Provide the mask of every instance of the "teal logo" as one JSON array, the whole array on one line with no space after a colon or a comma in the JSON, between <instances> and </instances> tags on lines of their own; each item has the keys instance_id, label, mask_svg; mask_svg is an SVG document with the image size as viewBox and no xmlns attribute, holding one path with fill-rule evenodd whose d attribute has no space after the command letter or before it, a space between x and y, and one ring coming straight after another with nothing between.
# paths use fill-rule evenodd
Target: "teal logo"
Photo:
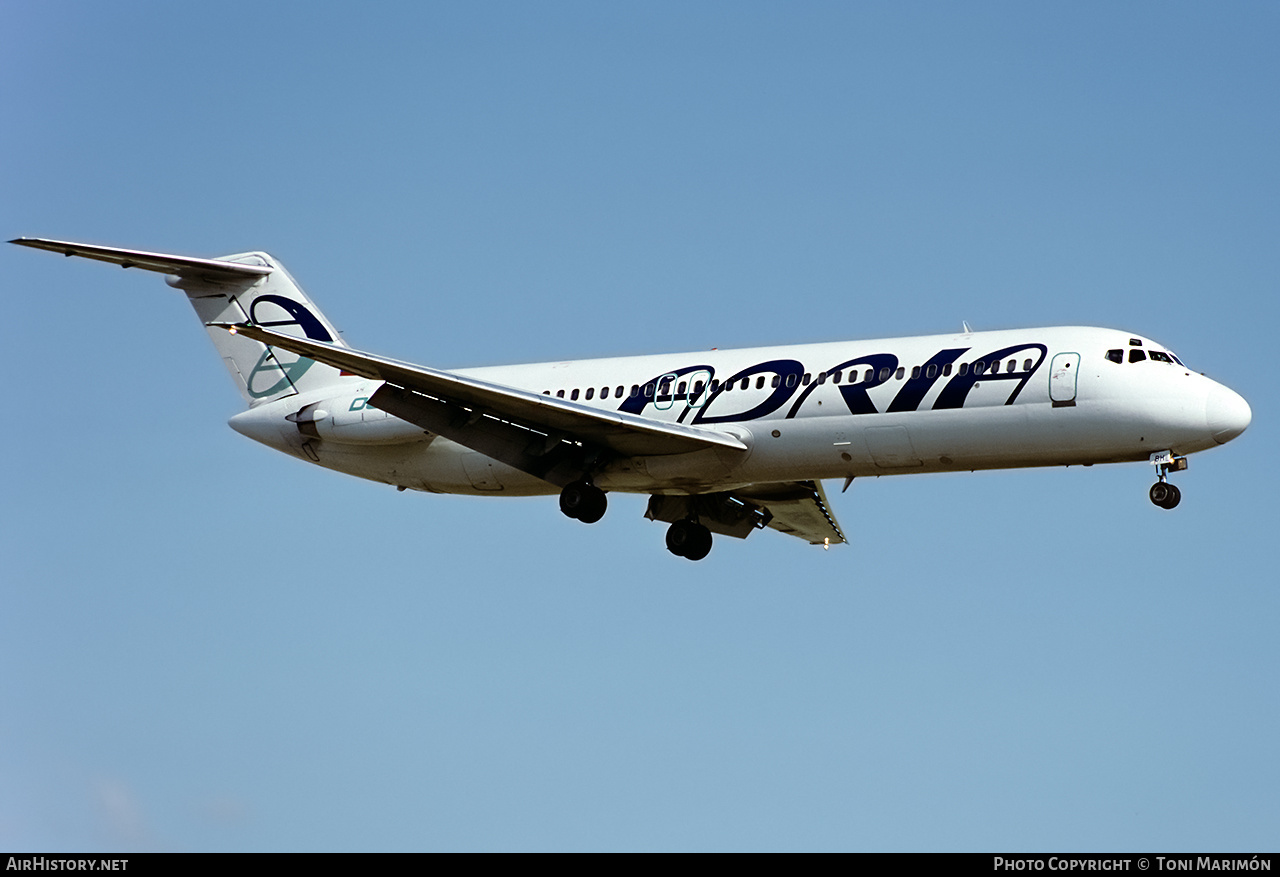
<instances>
[{"instance_id":1,"label":"teal logo","mask_svg":"<svg viewBox=\"0 0 1280 877\"><path fill-rule=\"evenodd\" d=\"M255 399L271 396L288 388L315 364L314 360L301 357L290 363L282 363L276 356L273 348L268 347L260 357L247 378L247 392ZM269 381L273 375L279 375L276 381L265 389L259 390L254 386L265 373Z\"/></svg>"},{"instance_id":2,"label":"teal logo","mask_svg":"<svg viewBox=\"0 0 1280 877\"><path fill-rule=\"evenodd\" d=\"M249 309L249 317L252 324L268 328L298 326L307 338L331 344L333 338L320 320L303 304L280 295L264 294L254 300ZM301 356L291 362L282 362L273 349L269 346L262 354L246 378L247 391L252 398L266 398L288 389L314 365L315 361ZM284 311L284 318L272 313L265 319L259 316L258 309L264 305L269 305ZM257 388L264 382L271 382L265 389Z\"/></svg>"}]
</instances>

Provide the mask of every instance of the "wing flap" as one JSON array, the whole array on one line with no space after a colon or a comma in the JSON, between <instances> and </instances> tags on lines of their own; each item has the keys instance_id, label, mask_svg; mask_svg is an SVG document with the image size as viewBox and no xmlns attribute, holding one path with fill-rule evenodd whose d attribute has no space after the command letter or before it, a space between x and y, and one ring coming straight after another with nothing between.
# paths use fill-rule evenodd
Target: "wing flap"
<instances>
[{"instance_id":1,"label":"wing flap","mask_svg":"<svg viewBox=\"0 0 1280 877\"><path fill-rule=\"evenodd\" d=\"M733 496L743 501L766 508L772 516L767 525L781 532L803 539L812 544L841 544L846 540L831 510L820 481L752 485L733 492Z\"/></svg>"}]
</instances>

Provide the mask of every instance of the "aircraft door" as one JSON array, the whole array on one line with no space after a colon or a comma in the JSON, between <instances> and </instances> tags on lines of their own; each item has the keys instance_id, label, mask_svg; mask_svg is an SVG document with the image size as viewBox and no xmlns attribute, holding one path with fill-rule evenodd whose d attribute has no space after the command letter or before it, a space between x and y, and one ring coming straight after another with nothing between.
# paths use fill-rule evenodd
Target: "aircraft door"
<instances>
[{"instance_id":1,"label":"aircraft door","mask_svg":"<svg viewBox=\"0 0 1280 877\"><path fill-rule=\"evenodd\" d=\"M468 479L476 490L483 491L499 491L504 489L498 478L494 460L481 453L470 450L462 450L462 465Z\"/></svg>"},{"instance_id":2,"label":"aircraft door","mask_svg":"<svg viewBox=\"0 0 1280 877\"><path fill-rule=\"evenodd\" d=\"M882 469L900 469L920 467L924 464L915 451L907 429L902 426L868 427L863 433L868 450L876 466Z\"/></svg>"},{"instance_id":3,"label":"aircraft door","mask_svg":"<svg viewBox=\"0 0 1280 877\"><path fill-rule=\"evenodd\" d=\"M1080 353L1058 353L1053 358L1052 366L1048 374L1048 397L1056 409L1075 406L1075 376L1080 369Z\"/></svg>"},{"instance_id":4,"label":"aircraft door","mask_svg":"<svg viewBox=\"0 0 1280 877\"><path fill-rule=\"evenodd\" d=\"M686 375L685 380L687 381L686 402L690 408L701 408L709 397L709 389L713 374L708 370L697 370Z\"/></svg>"},{"instance_id":5,"label":"aircraft door","mask_svg":"<svg viewBox=\"0 0 1280 877\"><path fill-rule=\"evenodd\" d=\"M1054 407L1071 407L1076 405L1077 375L1079 369L1080 357L1079 353L1060 353L1055 355L1052 361L1050 373L1050 398Z\"/></svg>"},{"instance_id":6,"label":"aircraft door","mask_svg":"<svg viewBox=\"0 0 1280 877\"><path fill-rule=\"evenodd\" d=\"M667 410L674 406L676 383L678 376L674 373L669 373L658 378L655 384L654 399L654 407L659 410Z\"/></svg>"}]
</instances>

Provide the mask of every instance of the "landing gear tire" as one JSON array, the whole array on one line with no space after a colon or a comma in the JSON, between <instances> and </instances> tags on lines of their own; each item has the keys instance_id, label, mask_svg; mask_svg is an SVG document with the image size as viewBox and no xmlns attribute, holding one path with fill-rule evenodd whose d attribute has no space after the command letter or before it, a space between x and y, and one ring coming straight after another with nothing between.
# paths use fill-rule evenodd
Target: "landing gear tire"
<instances>
[{"instance_id":1,"label":"landing gear tire","mask_svg":"<svg viewBox=\"0 0 1280 877\"><path fill-rule=\"evenodd\" d=\"M694 561L704 559L712 548L712 536L707 527L691 520L681 520L673 523L667 531L666 544L669 551L675 555Z\"/></svg>"},{"instance_id":2,"label":"landing gear tire","mask_svg":"<svg viewBox=\"0 0 1280 877\"><path fill-rule=\"evenodd\" d=\"M560 509L566 516L589 524L599 521L605 513L607 506L607 500L604 491L586 482L575 482L564 487L560 495Z\"/></svg>"},{"instance_id":3,"label":"landing gear tire","mask_svg":"<svg viewBox=\"0 0 1280 877\"><path fill-rule=\"evenodd\" d=\"M1167 510L1175 508L1179 504L1181 497L1180 491L1175 485L1164 482L1158 482L1151 487L1149 494L1151 501L1156 505Z\"/></svg>"}]
</instances>

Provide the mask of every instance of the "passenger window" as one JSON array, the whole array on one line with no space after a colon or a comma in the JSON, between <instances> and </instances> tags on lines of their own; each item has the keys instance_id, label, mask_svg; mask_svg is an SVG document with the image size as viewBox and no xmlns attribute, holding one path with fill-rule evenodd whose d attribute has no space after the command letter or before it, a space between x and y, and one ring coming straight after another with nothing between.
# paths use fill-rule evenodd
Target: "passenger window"
<instances>
[{"instance_id":1,"label":"passenger window","mask_svg":"<svg viewBox=\"0 0 1280 877\"><path fill-rule=\"evenodd\" d=\"M832 378L833 383L839 384L841 380L842 374L839 370L833 373ZM855 375L856 378L856 372Z\"/></svg>"},{"instance_id":2,"label":"passenger window","mask_svg":"<svg viewBox=\"0 0 1280 877\"><path fill-rule=\"evenodd\" d=\"M905 367L899 367L896 371L895 375L895 379L900 380L904 379L905 371Z\"/></svg>"},{"instance_id":3,"label":"passenger window","mask_svg":"<svg viewBox=\"0 0 1280 877\"><path fill-rule=\"evenodd\" d=\"M634 398L640 396L640 389L639 385L632 385L630 396Z\"/></svg>"},{"instance_id":4,"label":"passenger window","mask_svg":"<svg viewBox=\"0 0 1280 877\"><path fill-rule=\"evenodd\" d=\"M765 381L763 374L757 380L757 389L763 389Z\"/></svg>"},{"instance_id":5,"label":"passenger window","mask_svg":"<svg viewBox=\"0 0 1280 877\"><path fill-rule=\"evenodd\" d=\"M682 381L678 384L677 393L679 395L684 395L686 392L687 386L686 382Z\"/></svg>"},{"instance_id":6,"label":"passenger window","mask_svg":"<svg viewBox=\"0 0 1280 877\"><path fill-rule=\"evenodd\" d=\"M879 375L879 379L882 383L890 378L891 371L889 367L886 366L881 368ZM868 382L871 380L870 375L870 368L869 370Z\"/></svg>"},{"instance_id":7,"label":"passenger window","mask_svg":"<svg viewBox=\"0 0 1280 877\"><path fill-rule=\"evenodd\" d=\"M950 376L952 369L952 363L948 363L943 366L942 374L945 376Z\"/></svg>"},{"instance_id":8,"label":"passenger window","mask_svg":"<svg viewBox=\"0 0 1280 877\"><path fill-rule=\"evenodd\" d=\"M958 369L958 376L964 376L968 373L969 367L969 363L961 363Z\"/></svg>"},{"instance_id":9,"label":"passenger window","mask_svg":"<svg viewBox=\"0 0 1280 877\"><path fill-rule=\"evenodd\" d=\"M548 396L552 395L550 390L545 390L541 393L544 395L548 395Z\"/></svg>"},{"instance_id":10,"label":"passenger window","mask_svg":"<svg viewBox=\"0 0 1280 877\"><path fill-rule=\"evenodd\" d=\"M1032 369L1032 361L1029 357L1028 359L1024 360L1023 371L1030 372Z\"/></svg>"},{"instance_id":11,"label":"passenger window","mask_svg":"<svg viewBox=\"0 0 1280 877\"><path fill-rule=\"evenodd\" d=\"M749 389L750 383L750 378L742 378L741 389L745 390ZM763 379L761 377L761 382Z\"/></svg>"},{"instance_id":12,"label":"passenger window","mask_svg":"<svg viewBox=\"0 0 1280 877\"><path fill-rule=\"evenodd\" d=\"M622 398L624 394L625 386L620 385L615 388L615 398Z\"/></svg>"},{"instance_id":13,"label":"passenger window","mask_svg":"<svg viewBox=\"0 0 1280 877\"><path fill-rule=\"evenodd\" d=\"M811 373L804 373L801 380L802 384L807 386L811 381Z\"/></svg>"},{"instance_id":14,"label":"passenger window","mask_svg":"<svg viewBox=\"0 0 1280 877\"><path fill-rule=\"evenodd\" d=\"M595 390L593 388L589 388L586 390L585 399L588 400L593 399Z\"/></svg>"},{"instance_id":15,"label":"passenger window","mask_svg":"<svg viewBox=\"0 0 1280 877\"><path fill-rule=\"evenodd\" d=\"M564 398L565 396L565 390L561 389L557 391L556 396L559 398Z\"/></svg>"},{"instance_id":16,"label":"passenger window","mask_svg":"<svg viewBox=\"0 0 1280 877\"><path fill-rule=\"evenodd\" d=\"M719 380L713 379L710 384L710 393L715 394L719 389Z\"/></svg>"},{"instance_id":17,"label":"passenger window","mask_svg":"<svg viewBox=\"0 0 1280 877\"><path fill-rule=\"evenodd\" d=\"M788 388L793 387L796 385L797 376L793 373L794 374L788 374L786 378L786 385Z\"/></svg>"},{"instance_id":18,"label":"passenger window","mask_svg":"<svg viewBox=\"0 0 1280 877\"><path fill-rule=\"evenodd\" d=\"M926 370L926 378L932 379L936 377L937 375L938 368L936 364L930 364Z\"/></svg>"},{"instance_id":19,"label":"passenger window","mask_svg":"<svg viewBox=\"0 0 1280 877\"><path fill-rule=\"evenodd\" d=\"M655 384L651 382L645 386L644 391L644 396L647 398L653 398L655 394Z\"/></svg>"},{"instance_id":20,"label":"passenger window","mask_svg":"<svg viewBox=\"0 0 1280 877\"><path fill-rule=\"evenodd\" d=\"M704 385L702 381L699 381L694 384L693 394L695 398L701 395Z\"/></svg>"},{"instance_id":21,"label":"passenger window","mask_svg":"<svg viewBox=\"0 0 1280 877\"><path fill-rule=\"evenodd\" d=\"M997 360L991 364L991 373L995 374L999 373L1001 363Z\"/></svg>"},{"instance_id":22,"label":"passenger window","mask_svg":"<svg viewBox=\"0 0 1280 877\"><path fill-rule=\"evenodd\" d=\"M576 401L579 397L579 390L576 388L571 391L570 398L571 400Z\"/></svg>"},{"instance_id":23,"label":"passenger window","mask_svg":"<svg viewBox=\"0 0 1280 877\"><path fill-rule=\"evenodd\" d=\"M1010 360L1007 364L1006 368L1006 372L1011 373L1016 370L1016 360Z\"/></svg>"},{"instance_id":24,"label":"passenger window","mask_svg":"<svg viewBox=\"0 0 1280 877\"><path fill-rule=\"evenodd\" d=\"M774 388L778 388L781 384L781 376L775 374L771 382L771 386Z\"/></svg>"},{"instance_id":25,"label":"passenger window","mask_svg":"<svg viewBox=\"0 0 1280 877\"><path fill-rule=\"evenodd\" d=\"M666 395L670 393L671 383L671 379L663 379L660 384L659 389L659 394Z\"/></svg>"},{"instance_id":26,"label":"passenger window","mask_svg":"<svg viewBox=\"0 0 1280 877\"><path fill-rule=\"evenodd\" d=\"M1144 351L1137 349L1131 349L1129 352L1129 362L1134 363L1144 361L1146 358Z\"/></svg>"},{"instance_id":27,"label":"passenger window","mask_svg":"<svg viewBox=\"0 0 1280 877\"><path fill-rule=\"evenodd\" d=\"M921 366L917 366L912 368L912 379L914 380L919 378L921 373Z\"/></svg>"}]
</instances>

